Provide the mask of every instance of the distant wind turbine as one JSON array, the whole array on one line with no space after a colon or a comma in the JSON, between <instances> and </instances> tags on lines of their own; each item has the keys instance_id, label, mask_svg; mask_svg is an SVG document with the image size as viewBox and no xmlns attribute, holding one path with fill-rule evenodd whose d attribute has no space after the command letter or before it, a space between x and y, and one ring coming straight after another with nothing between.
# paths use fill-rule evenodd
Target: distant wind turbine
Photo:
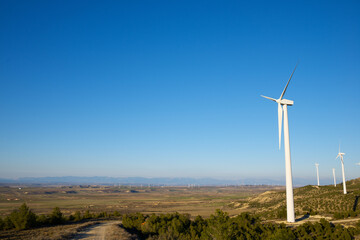
<instances>
[{"instance_id":1,"label":"distant wind turbine","mask_svg":"<svg viewBox=\"0 0 360 240\"><path fill-rule=\"evenodd\" d=\"M281 146L282 117L284 111L284 139L285 157L286 179L286 195L287 217L287 221L293 223L291 222L295 222L295 216L294 205L293 190L292 177L291 162L290 147L289 134L288 117L287 106L293 106L293 100L282 99L286 91L290 81L296 69L297 65L296 65L283 91L279 99L272 98L261 95L263 97L273 101L278 104L278 117L279 139L279 150Z\"/></svg>"},{"instance_id":2,"label":"distant wind turbine","mask_svg":"<svg viewBox=\"0 0 360 240\"><path fill-rule=\"evenodd\" d=\"M334 185L336 188L336 181L335 172L335 168L332 169L333 171Z\"/></svg>"},{"instance_id":3,"label":"distant wind turbine","mask_svg":"<svg viewBox=\"0 0 360 240\"><path fill-rule=\"evenodd\" d=\"M339 158L340 158L341 162L342 170L343 186L344 194L347 194L346 187L345 175L344 168L343 155L345 155L345 153L342 153L340 150L340 144L339 146L339 152L336 158L336 159Z\"/></svg>"},{"instance_id":4,"label":"distant wind turbine","mask_svg":"<svg viewBox=\"0 0 360 240\"><path fill-rule=\"evenodd\" d=\"M317 172L317 185L320 186L319 179L319 168L318 170L319 164L317 163L315 163L316 168Z\"/></svg>"},{"instance_id":5,"label":"distant wind turbine","mask_svg":"<svg viewBox=\"0 0 360 240\"><path fill-rule=\"evenodd\" d=\"M356 163L356 165L360 165L360 161L359 163Z\"/></svg>"}]
</instances>

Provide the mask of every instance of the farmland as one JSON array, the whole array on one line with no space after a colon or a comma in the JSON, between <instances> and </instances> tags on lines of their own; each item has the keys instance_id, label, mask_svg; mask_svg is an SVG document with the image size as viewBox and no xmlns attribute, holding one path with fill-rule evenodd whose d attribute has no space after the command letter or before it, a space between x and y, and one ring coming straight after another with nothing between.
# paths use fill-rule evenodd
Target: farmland
<instances>
[{"instance_id":1,"label":"farmland","mask_svg":"<svg viewBox=\"0 0 360 240\"><path fill-rule=\"evenodd\" d=\"M121 186L120 187L106 186L48 186L44 187L22 186L2 186L0 189L0 216L6 216L14 209L19 207L22 203L26 203L36 214L48 214L56 206L60 208L64 215L69 215L77 211L83 212L87 210L94 213L103 212L110 212L117 211L122 214L140 212L145 214L177 212L190 214L194 216L200 215L204 217L209 217L217 208L227 212L231 215L237 215L245 210L249 211L249 208L243 208L249 197L253 197L267 191L276 191L283 190L283 187L273 186L240 186L218 187L197 187L193 188L185 187L153 187L149 188Z\"/></svg>"}]
</instances>

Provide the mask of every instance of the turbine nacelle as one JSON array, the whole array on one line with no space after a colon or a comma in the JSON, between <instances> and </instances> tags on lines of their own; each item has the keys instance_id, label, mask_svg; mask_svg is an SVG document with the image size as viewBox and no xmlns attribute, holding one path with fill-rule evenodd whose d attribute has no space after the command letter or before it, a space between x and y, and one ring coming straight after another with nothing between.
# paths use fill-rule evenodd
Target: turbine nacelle
<instances>
[{"instance_id":1,"label":"turbine nacelle","mask_svg":"<svg viewBox=\"0 0 360 240\"><path fill-rule=\"evenodd\" d=\"M286 99L280 99L282 100L279 99L276 101L282 105L289 105L290 106L294 104L294 101Z\"/></svg>"},{"instance_id":2,"label":"turbine nacelle","mask_svg":"<svg viewBox=\"0 0 360 240\"><path fill-rule=\"evenodd\" d=\"M294 101L286 99L276 99L269 97L261 95L263 97L273 101L279 104L284 105L288 105L290 106L294 104Z\"/></svg>"},{"instance_id":3,"label":"turbine nacelle","mask_svg":"<svg viewBox=\"0 0 360 240\"><path fill-rule=\"evenodd\" d=\"M336 159L339 158L340 158L340 159L343 165L344 162L343 161L343 155L345 155L345 153L343 153L339 152L336 158Z\"/></svg>"}]
</instances>

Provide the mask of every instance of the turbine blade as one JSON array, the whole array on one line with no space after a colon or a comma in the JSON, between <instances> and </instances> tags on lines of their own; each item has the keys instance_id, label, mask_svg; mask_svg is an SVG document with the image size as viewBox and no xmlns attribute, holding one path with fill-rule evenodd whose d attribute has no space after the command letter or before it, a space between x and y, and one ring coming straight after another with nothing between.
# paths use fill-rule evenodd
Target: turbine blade
<instances>
[{"instance_id":1,"label":"turbine blade","mask_svg":"<svg viewBox=\"0 0 360 240\"><path fill-rule=\"evenodd\" d=\"M297 63L287 83L280 97L280 101L282 99L287 89L289 83L296 69L298 64Z\"/></svg>"},{"instance_id":2,"label":"turbine blade","mask_svg":"<svg viewBox=\"0 0 360 240\"><path fill-rule=\"evenodd\" d=\"M261 95L261 96L265 98L276 102L276 99L265 96Z\"/></svg>"},{"instance_id":3,"label":"turbine blade","mask_svg":"<svg viewBox=\"0 0 360 240\"><path fill-rule=\"evenodd\" d=\"M279 150L281 147L281 140L282 124L282 115L283 111L282 107L280 103L278 103L278 123L279 139Z\"/></svg>"}]
</instances>

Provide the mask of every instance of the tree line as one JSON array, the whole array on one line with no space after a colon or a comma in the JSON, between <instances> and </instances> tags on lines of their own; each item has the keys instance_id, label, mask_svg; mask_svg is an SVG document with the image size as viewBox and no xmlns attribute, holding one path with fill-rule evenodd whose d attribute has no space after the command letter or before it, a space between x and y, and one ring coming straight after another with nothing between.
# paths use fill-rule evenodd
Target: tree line
<instances>
[{"instance_id":1,"label":"tree line","mask_svg":"<svg viewBox=\"0 0 360 240\"><path fill-rule=\"evenodd\" d=\"M10 215L3 218L0 217L0 230L7 230L14 229L18 230L27 229L44 226L58 225L73 222L77 222L89 219L94 219L115 217L119 217L122 215L117 211L111 213L103 212L95 214L87 210L83 213L77 211L73 214L66 216L62 213L58 207L55 207L51 213L47 215L45 214L38 215L31 211L31 210L24 202L19 208L12 211Z\"/></svg>"},{"instance_id":2,"label":"tree line","mask_svg":"<svg viewBox=\"0 0 360 240\"><path fill-rule=\"evenodd\" d=\"M354 235L360 233L360 223L355 227L345 228L340 225L335 225L321 218L320 222L312 223L308 222L296 227L288 227L284 224L266 223L262 223L259 217L247 213L243 213L235 217L230 217L227 213L217 209L216 212L206 219L199 216L192 220L188 214L182 214L176 213L157 215L144 215L140 213L124 215L122 223L125 229L133 233L135 233L143 239L155 240L170 239L189 240L226 239L233 240L258 239L281 240L302 239L306 240L311 239L354 239Z\"/></svg>"}]
</instances>

